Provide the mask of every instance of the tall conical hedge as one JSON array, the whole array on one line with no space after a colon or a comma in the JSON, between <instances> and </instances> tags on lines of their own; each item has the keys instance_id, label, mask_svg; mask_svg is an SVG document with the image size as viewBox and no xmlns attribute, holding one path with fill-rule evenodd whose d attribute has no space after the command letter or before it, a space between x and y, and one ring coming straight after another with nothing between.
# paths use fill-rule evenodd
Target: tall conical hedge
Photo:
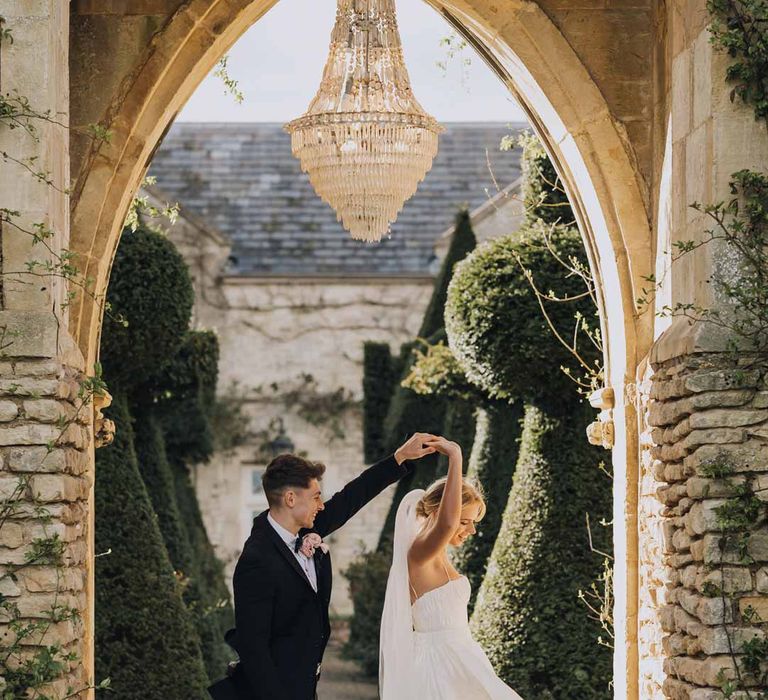
<instances>
[{"instance_id":1,"label":"tall conical hedge","mask_svg":"<svg viewBox=\"0 0 768 700\"><path fill-rule=\"evenodd\" d=\"M518 456L523 411L520 403L489 401L477 409L473 447L469 456L467 476L478 483L485 495L486 507L485 517L477 524L477 532L453 553L452 559L458 570L467 576L472 587L470 611L474 608L475 599L485 576L487 564L501 525L502 515L506 507Z\"/></svg>"},{"instance_id":2,"label":"tall conical hedge","mask_svg":"<svg viewBox=\"0 0 768 700\"><path fill-rule=\"evenodd\" d=\"M222 566L218 561L206 533L189 470L189 465L207 461L213 452L211 418L218 373L219 346L217 336L209 331L192 331L186 333L178 351L155 380L156 403L155 408L160 418L181 523L192 557L190 569L184 572L187 578L186 599L196 624L208 673L212 679L219 677L233 654L223 640L224 633L233 623L233 612Z\"/></svg>"},{"instance_id":3,"label":"tall conical hedge","mask_svg":"<svg viewBox=\"0 0 768 700\"><path fill-rule=\"evenodd\" d=\"M470 216L467 209L462 209L456 214L451 242L436 279L431 298L418 333L418 337L426 339L441 331L444 327L444 312L448 289L456 263L462 260L474 249L477 244L476 238L471 226Z\"/></svg>"},{"instance_id":4,"label":"tall conical hedge","mask_svg":"<svg viewBox=\"0 0 768 700\"><path fill-rule=\"evenodd\" d=\"M198 638L182 599L149 496L140 475L133 443L133 432L125 398L118 394L106 414L115 421L117 428L114 443L96 451L95 509L96 515L96 570L95 633L96 677L109 677L114 694L122 700L145 700L149 698L164 698L168 700L205 700L207 680Z\"/></svg>"},{"instance_id":5,"label":"tall conical hedge","mask_svg":"<svg viewBox=\"0 0 768 700\"><path fill-rule=\"evenodd\" d=\"M443 317L447 292L455 266L477 245L467 210L462 210L456 216L454 232L439 273L419 332L420 339L404 345L401 351L401 381L409 375L415 358L414 351L422 346L424 339L430 344L435 344L446 336ZM393 451L413 432L429 432L438 434L443 431L447 408L445 400L438 396L421 396L397 383L385 423L386 442L389 452ZM432 455L420 460L410 476L398 482L392 504L387 516L379 545L387 547L393 531L395 514L403 495L415 488L423 488L434 480L438 472L438 455Z\"/></svg>"},{"instance_id":6,"label":"tall conical hedge","mask_svg":"<svg viewBox=\"0 0 768 700\"><path fill-rule=\"evenodd\" d=\"M198 560L199 538L207 539L204 530L194 530L194 540L179 503L176 480L169 460L183 452L184 459L208 459L213 448L209 408L214 400L218 358L218 342L212 333L188 331L193 295L189 272L180 254L164 235L142 226L136 232L126 231L118 247L107 296L112 311L105 320L102 341L102 356L108 385L126 393L129 413L138 416L136 441L131 435L131 441L145 495L149 494L167 557L178 575L176 592L182 605L177 613L189 628L186 642L196 644L211 678L219 678L230 657L222 638L229 620L218 619L232 614L221 569L208 562L203 567ZM103 628L100 635L105 645L98 652L105 666L131 652L130 646L134 641L130 636L116 649L112 640L119 632ZM154 656L144 658L147 674L160 674L165 667L164 644L173 649L174 640L161 637L154 642ZM112 578L115 572L107 568L97 572L97 587L106 598L123 583ZM140 561L145 543L139 538L123 542L124 555ZM109 518L124 516L113 509L103 508L97 528L105 532L118 527ZM112 624L112 617L103 617L102 625ZM143 658L143 652L136 652L136 658Z\"/></svg>"},{"instance_id":7,"label":"tall conical hedge","mask_svg":"<svg viewBox=\"0 0 768 700\"><path fill-rule=\"evenodd\" d=\"M189 469L182 463L173 460L171 466L174 476L176 496L183 525L192 550L193 566L190 572L191 583L195 586L196 599L190 610L194 616L209 677L213 680L220 677L228 662L233 659L233 652L224 641L224 633L234 625L234 614L229 592L225 581L223 564L217 558L206 532L194 487L190 478Z\"/></svg>"},{"instance_id":8,"label":"tall conical hedge","mask_svg":"<svg viewBox=\"0 0 768 700\"><path fill-rule=\"evenodd\" d=\"M211 331L188 330L184 335L177 351L166 364L154 382L157 398L157 412L163 426L167 448L174 458L189 464L207 462L213 453L214 447L211 419L218 375L219 348L217 336Z\"/></svg>"},{"instance_id":9,"label":"tall conical hedge","mask_svg":"<svg viewBox=\"0 0 768 700\"><path fill-rule=\"evenodd\" d=\"M602 454L585 440L585 429L591 418L589 407L572 398L547 405L527 405L521 447L509 499L472 618L472 629L500 677L524 697L540 700L608 700L611 696L612 657L609 649L597 645L601 625L588 617L587 610L579 598L579 590L586 590L601 572L602 556L590 550L584 514L590 513L592 524L609 515L611 507L611 483L597 467ZM610 552L609 530L598 525L593 531L594 547Z\"/></svg>"},{"instance_id":10,"label":"tall conical hedge","mask_svg":"<svg viewBox=\"0 0 768 700\"><path fill-rule=\"evenodd\" d=\"M135 428L135 449L140 472L157 517L158 523L172 566L183 577L189 576L192 566L192 554L190 544L183 526L176 497L174 478L167 456L164 438L161 426L150 406L143 405L136 411Z\"/></svg>"},{"instance_id":11,"label":"tall conical hedge","mask_svg":"<svg viewBox=\"0 0 768 700\"><path fill-rule=\"evenodd\" d=\"M380 342L364 342L363 361L363 420L364 454L366 462L374 462L387 454L384 425L396 382L400 375L400 368L392 356L389 344Z\"/></svg>"}]
</instances>

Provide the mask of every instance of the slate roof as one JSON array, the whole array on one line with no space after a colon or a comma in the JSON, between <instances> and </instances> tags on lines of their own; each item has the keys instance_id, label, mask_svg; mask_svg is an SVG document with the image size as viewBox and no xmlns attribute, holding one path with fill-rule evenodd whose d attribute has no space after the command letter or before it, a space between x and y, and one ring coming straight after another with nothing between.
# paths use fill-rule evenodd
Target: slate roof
<instances>
[{"instance_id":1,"label":"slate roof","mask_svg":"<svg viewBox=\"0 0 768 700\"><path fill-rule=\"evenodd\" d=\"M332 209L318 198L290 151L290 138L279 124L255 123L174 123L155 155L149 173L157 177L157 186L184 209L204 219L230 239L233 247L229 275L393 276L433 274L435 269L434 243L451 224L457 208L463 204L474 209L496 193L498 188L503 188L520 176L519 151L499 152L499 142L511 129L505 123L448 123L441 137L438 157L413 198L406 203L386 240L377 245L354 241L338 222ZM493 177L486 161L491 162Z\"/></svg>"}]
</instances>

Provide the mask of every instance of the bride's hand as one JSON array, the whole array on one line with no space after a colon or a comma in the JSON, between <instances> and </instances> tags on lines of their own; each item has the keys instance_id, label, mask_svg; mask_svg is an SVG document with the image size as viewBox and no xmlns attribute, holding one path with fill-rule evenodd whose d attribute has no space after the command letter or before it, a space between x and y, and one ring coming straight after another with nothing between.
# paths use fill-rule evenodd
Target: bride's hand
<instances>
[{"instance_id":1,"label":"bride's hand","mask_svg":"<svg viewBox=\"0 0 768 700\"><path fill-rule=\"evenodd\" d=\"M455 442L448 440L441 436L434 436L424 441L424 444L432 448L439 453L447 456L450 458L452 456L460 458L462 454L460 446Z\"/></svg>"}]
</instances>

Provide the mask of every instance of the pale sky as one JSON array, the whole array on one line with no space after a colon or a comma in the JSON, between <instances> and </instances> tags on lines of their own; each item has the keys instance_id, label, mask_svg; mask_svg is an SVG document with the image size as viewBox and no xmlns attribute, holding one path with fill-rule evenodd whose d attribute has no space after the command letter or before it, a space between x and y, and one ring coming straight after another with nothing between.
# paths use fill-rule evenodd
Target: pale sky
<instances>
[{"instance_id":1,"label":"pale sky","mask_svg":"<svg viewBox=\"0 0 768 700\"><path fill-rule=\"evenodd\" d=\"M243 35L230 51L228 69L230 76L238 81L245 98L243 104L237 104L233 97L224 94L220 79L211 75L206 78L178 116L180 121L285 122L302 114L317 91L326 57L335 14L335 0L280 0L269 12ZM421 0L397 0L398 21L407 65L414 93L425 109L440 121L476 121L525 122L525 116L503 85L471 47L467 47L452 59L448 59L448 48L440 45L440 41L451 34L451 28L439 14ZM438 61L448 61L445 71L436 65ZM465 57L470 59L470 66L463 65Z\"/></svg>"}]
</instances>

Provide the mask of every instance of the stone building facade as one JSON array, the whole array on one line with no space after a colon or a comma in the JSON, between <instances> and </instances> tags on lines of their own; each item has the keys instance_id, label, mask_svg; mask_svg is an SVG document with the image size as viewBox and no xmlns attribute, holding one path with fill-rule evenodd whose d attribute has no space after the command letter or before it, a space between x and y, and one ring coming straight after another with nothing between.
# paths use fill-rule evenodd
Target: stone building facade
<instances>
[{"instance_id":1,"label":"stone building facade","mask_svg":"<svg viewBox=\"0 0 768 700\"><path fill-rule=\"evenodd\" d=\"M499 151L500 140L513 130L506 124L449 124L430 175L404 207L387 240L380 246L359 246L342 229L333 212L315 194L290 152L290 139L277 124L185 124L174 125L156 153L150 172L158 181L149 194L157 204L179 202L181 218L167 230L191 267L196 293L194 326L216 330L221 347L219 391L242 400L251 433L245 445L195 468L197 493L209 535L226 567L228 582L255 515L267 506L259 481L280 421L296 450L327 465L322 487L327 498L360 472L364 464L361 403L363 343L370 340L389 343L394 350L417 334L441 259L440 245L451 237L453 219L460 206L473 207L479 231L509 232L507 210L518 203L512 190L494 193L498 186L518 181L520 153ZM335 571L332 615L350 615L351 604L342 572L361 549L376 546L392 491L372 502L347 525L329 538Z\"/></svg>"},{"instance_id":2,"label":"stone building facade","mask_svg":"<svg viewBox=\"0 0 768 700\"><path fill-rule=\"evenodd\" d=\"M735 611L764 610L764 522L755 523L750 539L754 564L734 563L723 579L734 593L719 610L716 597L703 596L713 523L711 514L721 497L718 484L701 484L715 472L702 470L700 458L716 450L757 487L767 462L759 381L731 386L726 342L706 325L660 319L655 312L678 302L727 310L707 281L724 256L711 245L672 263L669 246L676 240L701 240L707 225L687 204L727 199L730 174L742 168L766 169L768 134L749 106L733 99L724 75L729 59L710 43L706 0L526 0L502 3L491 0L429 0L431 4L476 48L523 106L557 166L574 205L597 284L605 340L606 390L599 400L605 435L613 435L615 582L614 694L616 698L720 700L717 667L726 667L721 634L762 637L766 624ZM79 656L62 682L81 687L93 674L93 567L92 484L95 477L91 417L56 460L40 461L39 449L52 437L47 417L25 408L23 394L66 403L70 394L59 382L93 373L98 354L103 296L125 213L159 143L181 106L235 40L275 3L266 0L4 0L1 11L16 40L0 45L0 92L23 94L36 109L59 117L40 121L36 138L0 119L0 149L18 159L33 157L57 187L46 185L13 160L1 162L0 200L19 227L2 220L3 287L0 325L13 333L0 380L0 399L17 406L0 444L5 477L16 467L43 479L55 526L69 532L63 548L67 582L82 622L62 625L50 635ZM23 265L31 258L47 259L66 250L77 254L77 269L93 290L64 305L68 284L57 277L44 284ZM3 561L20 556L42 524L32 508L35 489L25 489L15 528L0 529ZM47 593L31 578L8 590L27 619L34 619ZM26 225L43 222L53 232L44 250L25 231ZM651 273L662 283L650 305L638 303Z\"/></svg>"}]
</instances>

